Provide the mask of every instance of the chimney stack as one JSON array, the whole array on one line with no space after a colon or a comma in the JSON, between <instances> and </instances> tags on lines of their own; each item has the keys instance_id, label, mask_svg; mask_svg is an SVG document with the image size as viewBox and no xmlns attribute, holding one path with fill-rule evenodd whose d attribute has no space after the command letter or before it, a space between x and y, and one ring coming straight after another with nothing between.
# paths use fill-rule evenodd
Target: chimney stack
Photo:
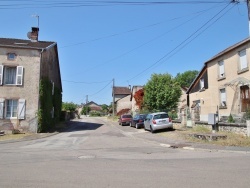
<instances>
[{"instance_id":1,"label":"chimney stack","mask_svg":"<svg viewBox=\"0 0 250 188\"><path fill-rule=\"evenodd\" d=\"M39 28L37 27L32 27L32 31L30 33L29 31L27 35L29 39L31 39L32 42L37 42L38 40Z\"/></svg>"}]
</instances>

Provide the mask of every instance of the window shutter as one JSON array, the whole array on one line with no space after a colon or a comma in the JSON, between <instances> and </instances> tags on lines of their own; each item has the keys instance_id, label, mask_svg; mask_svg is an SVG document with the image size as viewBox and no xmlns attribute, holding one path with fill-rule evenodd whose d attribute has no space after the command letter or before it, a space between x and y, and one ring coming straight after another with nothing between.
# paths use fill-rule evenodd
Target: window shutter
<instances>
[{"instance_id":1,"label":"window shutter","mask_svg":"<svg viewBox=\"0 0 250 188\"><path fill-rule=\"evenodd\" d=\"M247 68L247 61L246 54L246 50L243 50L239 52L240 60L240 66L241 70L245 68Z\"/></svg>"},{"instance_id":2,"label":"window shutter","mask_svg":"<svg viewBox=\"0 0 250 188\"><path fill-rule=\"evenodd\" d=\"M0 98L0 119L3 119L4 117L4 99L2 98Z\"/></svg>"},{"instance_id":3,"label":"window shutter","mask_svg":"<svg viewBox=\"0 0 250 188\"><path fill-rule=\"evenodd\" d=\"M3 70L4 66L2 65L0 65L0 85L2 85L3 79Z\"/></svg>"},{"instance_id":4,"label":"window shutter","mask_svg":"<svg viewBox=\"0 0 250 188\"><path fill-rule=\"evenodd\" d=\"M22 85L23 77L23 66L17 66L16 79L16 85Z\"/></svg>"},{"instance_id":5,"label":"window shutter","mask_svg":"<svg viewBox=\"0 0 250 188\"><path fill-rule=\"evenodd\" d=\"M18 119L25 119L25 99L19 99L18 104L19 102L18 107Z\"/></svg>"}]
</instances>

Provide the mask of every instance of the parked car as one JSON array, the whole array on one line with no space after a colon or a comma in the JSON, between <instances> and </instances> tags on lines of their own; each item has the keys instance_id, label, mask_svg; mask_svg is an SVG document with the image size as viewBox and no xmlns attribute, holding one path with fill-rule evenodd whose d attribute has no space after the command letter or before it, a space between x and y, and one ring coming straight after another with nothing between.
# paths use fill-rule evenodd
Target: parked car
<instances>
[{"instance_id":1,"label":"parked car","mask_svg":"<svg viewBox=\"0 0 250 188\"><path fill-rule=\"evenodd\" d=\"M163 129L167 129L165 128L173 129L173 124L171 119L166 112L159 112L157 113L152 113L147 115L145 120L144 123L144 129L147 130L151 131L153 134L156 130Z\"/></svg>"},{"instance_id":2,"label":"parked car","mask_svg":"<svg viewBox=\"0 0 250 188\"><path fill-rule=\"evenodd\" d=\"M120 126L121 124L122 126L125 125L129 125L132 120L132 116L130 115L121 115L118 121Z\"/></svg>"},{"instance_id":3,"label":"parked car","mask_svg":"<svg viewBox=\"0 0 250 188\"><path fill-rule=\"evenodd\" d=\"M130 124L131 127L135 127L137 129L145 127L144 126L144 121L147 115L145 114L138 114L134 116Z\"/></svg>"}]
</instances>

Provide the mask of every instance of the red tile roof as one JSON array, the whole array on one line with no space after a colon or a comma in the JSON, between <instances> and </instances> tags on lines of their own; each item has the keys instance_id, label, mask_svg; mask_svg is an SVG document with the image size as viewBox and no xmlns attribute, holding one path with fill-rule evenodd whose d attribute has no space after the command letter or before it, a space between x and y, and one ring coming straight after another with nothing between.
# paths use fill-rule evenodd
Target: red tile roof
<instances>
[{"instance_id":1,"label":"red tile roof","mask_svg":"<svg viewBox=\"0 0 250 188\"><path fill-rule=\"evenodd\" d=\"M121 95L126 94L130 95L131 94L131 90L127 87L114 87L113 89L113 93L116 95L120 95L119 94Z\"/></svg>"},{"instance_id":2,"label":"red tile roof","mask_svg":"<svg viewBox=\"0 0 250 188\"><path fill-rule=\"evenodd\" d=\"M0 47L10 47L17 48L34 49L41 49L46 48L53 44L57 44L55 42L41 41L33 42L30 40L17 39L7 38L0 38Z\"/></svg>"}]
</instances>

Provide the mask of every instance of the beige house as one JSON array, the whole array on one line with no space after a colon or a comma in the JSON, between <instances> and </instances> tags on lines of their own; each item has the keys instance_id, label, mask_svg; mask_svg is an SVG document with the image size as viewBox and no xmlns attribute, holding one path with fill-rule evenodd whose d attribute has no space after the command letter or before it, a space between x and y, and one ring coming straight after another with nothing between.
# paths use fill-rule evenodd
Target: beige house
<instances>
[{"instance_id":1,"label":"beige house","mask_svg":"<svg viewBox=\"0 0 250 188\"><path fill-rule=\"evenodd\" d=\"M190 86L187 92L188 98L188 105L191 111L192 119L198 121L208 121L208 114L218 112L220 121L222 118L226 119L231 113L235 120L240 120L243 115L250 106L249 86L250 82L250 73L249 69L250 57L250 38L248 38L230 47L219 53L209 60L210 61L205 62L204 66L196 78Z\"/></svg>"},{"instance_id":2,"label":"beige house","mask_svg":"<svg viewBox=\"0 0 250 188\"><path fill-rule=\"evenodd\" d=\"M62 89L59 63L57 47L57 43L53 42L38 41L38 28L32 28L30 35L31 40L0 38L0 130L6 130L21 129L27 131L36 132L38 129L38 119L37 114L42 104L40 100L41 89L39 84L42 79L48 79L48 86L50 89L47 94L53 98L54 94L59 91L60 103L61 101L61 95ZM54 104L49 104L51 107L47 113L51 114L51 118L57 117L61 110L59 106L53 106ZM52 98L50 102L54 102Z\"/></svg>"},{"instance_id":3,"label":"beige house","mask_svg":"<svg viewBox=\"0 0 250 188\"><path fill-rule=\"evenodd\" d=\"M115 109L115 114L124 109L130 109L131 111L131 103L130 99L131 95L131 91L129 87L123 87L115 86L114 88L113 86L113 91L112 96L113 96L116 108Z\"/></svg>"},{"instance_id":4,"label":"beige house","mask_svg":"<svg viewBox=\"0 0 250 188\"><path fill-rule=\"evenodd\" d=\"M140 110L138 106L137 104L136 106L136 102L134 97L135 93L141 89L143 89L143 86L133 86L132 89L130 101L131 101L131 109L132 115L138 114Z\"/></svg>"}]
</instances>

